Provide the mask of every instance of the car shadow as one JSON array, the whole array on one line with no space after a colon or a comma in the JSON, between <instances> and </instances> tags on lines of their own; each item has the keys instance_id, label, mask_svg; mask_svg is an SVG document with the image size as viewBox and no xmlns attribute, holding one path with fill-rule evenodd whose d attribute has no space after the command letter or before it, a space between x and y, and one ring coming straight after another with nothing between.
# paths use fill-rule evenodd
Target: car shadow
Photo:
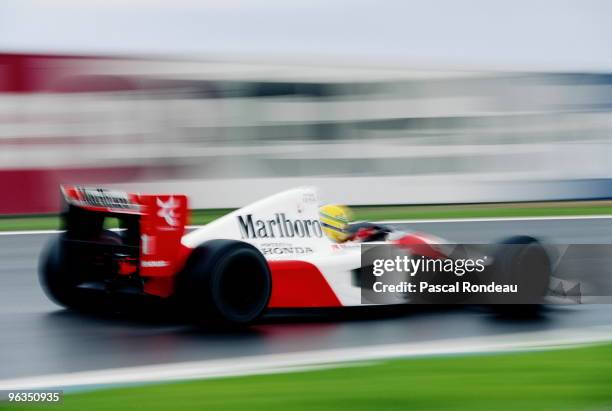
<instances>
[{"instance_id":1,"label":"car shadow","mask_svg":"<svg viewBox=\"0 0 612 411\"><path fill-rule=\"evenodd\" d=\"M70 325L81 326L87 322L90 326L111 327L119 326L137 329L171 329L175 332L194 335L257 335L267 326L288 326L293 324L328 325L348 323L363 323L381 321L391 321L399 319L416 319L448 313L467 315L475 315L486 322L512 326L528 325L533 326L545 326L549 321L549 314L558 310L553 306L544 306L539 310L523 315L496 312L485 306L437 305L422 304L387 306L368 306L329 308L271 309L257 322L248 326L222 326L204 323L196 325L182 317L181 313L167 306L151 304L128 310L114 311L102 310L85 312L63 309L48 314L50 321L58 321Z\"/></svg>"}]
</instances>

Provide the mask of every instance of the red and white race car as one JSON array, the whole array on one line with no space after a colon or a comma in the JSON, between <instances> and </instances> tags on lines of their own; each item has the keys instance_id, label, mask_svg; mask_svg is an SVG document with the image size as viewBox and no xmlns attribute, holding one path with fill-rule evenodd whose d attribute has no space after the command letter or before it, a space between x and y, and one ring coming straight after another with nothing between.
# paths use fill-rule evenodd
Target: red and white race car
<instances>
[{"instance_id":1,"label":"red and white race car","mask_svg":"<svg viewBox=\"0 0 612 411\"><path fill-rule=\"evenodd\" d=\"M324 234L319 219L319 199L315 188L305 187L285 191L236 210L206 225L187 232L188 210L186 195L141 195L102 189L66 186L61 189L67 206L62 218L64 232L50 243L41 257L40 272L41 282L48 296L63 306L76 309L90 308L93 294L107 297L130 294L143 295L176 301L191 317L200 322L247 324L256 320L268 309L283 308L342 307L362 305L362 288L355 280L355 274L361 267L361 248L359 242L335 243ZM444 241L434 236L410 232L386 234L381 242L409 248L429 257L442 254ZM105 230L105 219L119 219L121 230ZM521 236L516 242L526 246L537 245L536 240ZM373 225L364 231L371 234Z\"/></svg>"}]
</instances>

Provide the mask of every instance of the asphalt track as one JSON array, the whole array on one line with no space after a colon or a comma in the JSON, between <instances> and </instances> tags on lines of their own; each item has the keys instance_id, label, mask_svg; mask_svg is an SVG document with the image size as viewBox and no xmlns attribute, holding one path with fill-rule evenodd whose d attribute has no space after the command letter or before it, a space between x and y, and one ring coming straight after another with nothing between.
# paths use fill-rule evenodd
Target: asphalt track
<instances>
[{"instance_id":1,"label":"asphalt track","mask_svg":"<svg viewBox=\"0 0 612 411\"><path fill-rule=\"evenodd\" d=\"M245 331L227 332L198 329L171 318L160 321L147 316L134 318L88 316L64 310L50 302L42 293L37 280L37 257L50 234L0 235L0 380L84 371L251 356L295 353L303 351L338 349L401 343L424 344L455 339L548 331L574 330L585 327L612 325L612 305L552 306L538 319L518 321L500 318L482 309L471 308L434 310L418 306L401 312L379 312L361 319L328 318L321 316L276 315L262 324ZM462 242L489 242L507 235L528 234L561 243L612 244L612 219L593 218L589 219L434 222L401 225ZM586 265L602 263L585 261Z\"/></svg>"}]
</instances>

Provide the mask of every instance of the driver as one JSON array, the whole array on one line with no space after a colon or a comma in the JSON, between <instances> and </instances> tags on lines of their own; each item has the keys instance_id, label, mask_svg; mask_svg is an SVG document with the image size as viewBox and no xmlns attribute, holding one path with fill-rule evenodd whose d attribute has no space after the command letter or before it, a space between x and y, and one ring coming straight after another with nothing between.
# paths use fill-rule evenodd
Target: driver
<instances>
[{"instance_id":1,"label":"driver","mask_svg":"<svg viewBox=\"0 0 612 411\"><path fill-rule=\"evenodd\" d=\"M319 220L323 231L327 236L328 238L337 243L342 243L348 241L350 236L349 230L350 221L353 219L351 210L347 207L340 205L336 205L328 204L330 205L325 205L319 208Z\"/></svg>"},{"instance_id":2,"label":"driver","mask_svg":"<svg viewBox=\"0 0 612 411\"><path fill-rule=\"evenodd\" d=\"M319 208L319 218L322 229L329 239L337 243L343 243L349 241L361 242L380 241L385 241L391 229L385 226L367 222L361 222L351 223L353 215L350 209L346 206L329 204Z\"/></svg>"}]
</instances>

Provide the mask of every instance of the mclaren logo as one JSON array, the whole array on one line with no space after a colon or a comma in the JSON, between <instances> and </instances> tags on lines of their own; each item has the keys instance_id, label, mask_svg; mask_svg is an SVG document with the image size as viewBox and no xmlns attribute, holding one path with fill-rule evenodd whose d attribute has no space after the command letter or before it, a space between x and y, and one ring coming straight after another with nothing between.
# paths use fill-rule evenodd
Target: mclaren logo
<instances>
[{"instance_id":1,"label":"mclaren logo","mask_svg":"<svg viewBox=\"0 0 612 411\"><path fill-rule=\"evenodd\" d=\"M237 217L242 239L275 238L293 238L298 237L303 238L322 237L323 233L318 219L287 219L284 213L275 213L273 218L267 219L254 219L252 214Z\"/></svg>"},{"instance_id":2,"label":"mclaren logo","mask_svg":"<svg viewBox=\"0 0 612 411\"><path fill-rule=\"evenodd\" d=\"M161 198L157 198L157 205L159 208L157 215L165 220L168 225L173 226L178 226L180 223L178 218L179 216L177 212L176 213L176 208L179 207L179 204L173 196L170 196L168 200L165 203Z\"/></svg>"}]
</instances>

